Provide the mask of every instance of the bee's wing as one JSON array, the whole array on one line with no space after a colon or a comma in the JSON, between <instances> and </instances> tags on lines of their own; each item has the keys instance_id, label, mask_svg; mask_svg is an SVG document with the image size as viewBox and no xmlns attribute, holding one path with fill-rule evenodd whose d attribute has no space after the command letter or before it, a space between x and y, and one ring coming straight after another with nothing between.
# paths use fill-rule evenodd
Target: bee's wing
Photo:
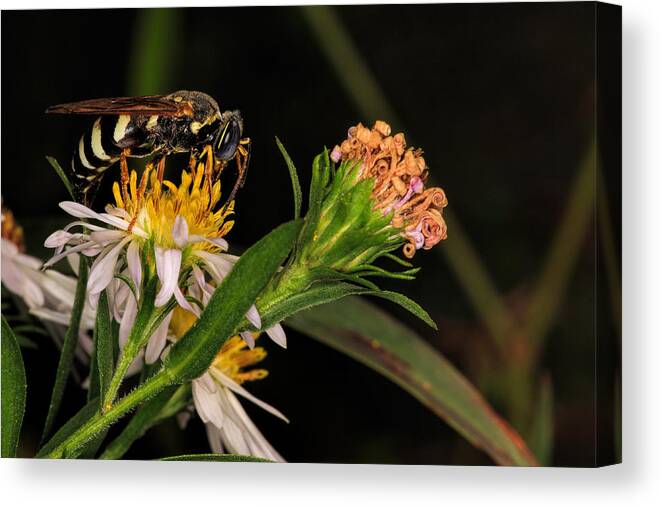
<instances>
[{"instance_id":1,"label":"bee's wing","mask_svg":"<svg viewBox=\"0 0 661 507\"><path fill-rule=\"evenodd\" d=\"M145 96L141 97L122 97L93 99L70 103L61 104L49 107L45 113L107 115L155 115L178 116L193 116L193 110L191 104L184 100L178 102L171 98L163 96Z\"/></svg>"}]
</instances>

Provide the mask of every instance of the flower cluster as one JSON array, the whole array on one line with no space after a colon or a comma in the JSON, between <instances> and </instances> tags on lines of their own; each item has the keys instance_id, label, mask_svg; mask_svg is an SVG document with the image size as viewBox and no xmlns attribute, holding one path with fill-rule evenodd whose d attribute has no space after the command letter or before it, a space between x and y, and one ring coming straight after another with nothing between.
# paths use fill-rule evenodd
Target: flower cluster
<instances>
[{"instance_id":1,"label":"flower cluster","mask_svg":"<svg viewBox=\"0 0 661 507\"><path fill-rule=\"evenodd\" d=\"M225 342L207 372L193 381L192 388L194 407L201 420L205 423L208 439L213 452L222 453L226 449L230 452L255 456L276 461L284 461L253 423L239 402L237 395L247 399L266 411L288 423L287 418L278 410L254 396L243 387L244 383L262 379L268 375L268 371L261 368L251 368L266 357L266 350L262 347L257 347L247 350L247 344L240 336L234 336ZM170 326L171 338L175 341L179 338L194 324L196 317L189 312L179 308L174 311Z\"/></svg>"},{"instance_id":2,"label":"flower cluster","mask_svg":"<svg viewBox=\"0 0 661 507\"><path fill-rule=\"evenodd\" d=\"M375 181L372 193L375 202L374 209L381 210L384 215L392 214L392 226L402 230L402 235L406 240L403 250L405 257L412 258L418 249L429 249L447 237L447 229L443 216L443 208L448 205L444 191L439 187L424 188L428 178L428 169L420 149L408 148L403 132L391 136L391 127L385 121L376 121L371 130L360 124L349 128L347 139L332 149L331 158L336 163L343 161L362 161L357 178L361 181L372 177Z\"/></svg>"}]
</instances>

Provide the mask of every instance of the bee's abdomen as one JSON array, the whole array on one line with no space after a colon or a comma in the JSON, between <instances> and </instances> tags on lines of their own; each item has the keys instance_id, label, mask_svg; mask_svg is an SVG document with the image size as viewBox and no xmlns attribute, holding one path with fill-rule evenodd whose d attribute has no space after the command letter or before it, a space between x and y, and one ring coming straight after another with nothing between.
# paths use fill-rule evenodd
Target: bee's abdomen
<instances>
[{"instance_id":1,"label":"bee's abdomen","mask_svg":"<svg viewBox=\"0 0 661 507\"><path fill-rule=\"evenodd\" d=\"M126 142L127 130L131 117L127 115L118 116L100 116L81 137L75 148L72 159L72 169L77 189L84 194L97 185L103 173L118 160L123 148L129 147Z\"/></svg>"}]
</instances>

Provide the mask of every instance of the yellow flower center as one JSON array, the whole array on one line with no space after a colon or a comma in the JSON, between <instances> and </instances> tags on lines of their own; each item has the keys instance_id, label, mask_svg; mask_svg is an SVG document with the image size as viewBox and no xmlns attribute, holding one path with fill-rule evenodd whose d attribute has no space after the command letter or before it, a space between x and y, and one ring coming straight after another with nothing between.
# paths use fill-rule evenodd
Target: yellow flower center
<instances>
[{"instance_id":1,"label":"yellow flower center","mask_svg":"<svg viewBox=\"0 0 661 507\"><path fill-rule=\"evenodd\" d=\"M198 164L196 169L182 172L181 182L178 186L168 180L160 181L155 171L148 164L138 185L136 171L131 171L129 182L126 190L121 190L118 182L113 183L113 191L116 207L125 210L132 219L134 224L144 230L157 245L169 248L175 247L172 232L176 217L180 216L187 221L189 235L196 235L208 238L221 238L229 232L234 224L232 220L226 221L227 217L233 213L234 201L214 211L221 197L221 188L220 181L212 181L205 171L204 164ZM195 248L214 251L218 248L207 242L199 242Z\"/></svg>"},{"instance_id":2,"label":"yellow flower center","mask_svg":"<svg viewBox=\"0 0 661 507\"><path fill-rule=\"evenodd\" d=\"M268 375L268 370L258 368L246 369L262 361L267 355L266 350L260 346L250 350L244 340L239 336L233 336L224 343L213 362L211 366L216 368L239 384L244 382L262 379ZM190 329L196 320L196 316L178 306L174 311L170 324L170 330L177 340Z\"/></svg>"}]
</instances>

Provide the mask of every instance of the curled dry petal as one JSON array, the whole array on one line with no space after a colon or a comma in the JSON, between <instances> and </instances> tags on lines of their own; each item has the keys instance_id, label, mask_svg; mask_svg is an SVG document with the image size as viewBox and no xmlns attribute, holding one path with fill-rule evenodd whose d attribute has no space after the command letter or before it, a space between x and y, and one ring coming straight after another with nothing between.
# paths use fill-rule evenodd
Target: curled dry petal
<instances>
[{"instance_id":1,"label":"curled dry petal","mask_svg":"<svg viewBox=\"0 0 661 507\"><path fill-rule=\"evenodd\" d=\"M403 248L404 255L411 258L419 248L428 249L447 237L447 228L442 214L447 202L444 191L439 187L425 188L425 183L428 178L428 169L421 150L407 146L404 134L400 132L391 137L391 127L385 122L380 120L370 129L359 123L349 129L347 138L333 149L330 157L336 162L343 160L359 160L363 161L358 173L360 180L374 178L372 197L375 209L380 210L383 215L393 213L391 225L402 230L401 234L407 241Z\"/></svg>"}]
</instances>

